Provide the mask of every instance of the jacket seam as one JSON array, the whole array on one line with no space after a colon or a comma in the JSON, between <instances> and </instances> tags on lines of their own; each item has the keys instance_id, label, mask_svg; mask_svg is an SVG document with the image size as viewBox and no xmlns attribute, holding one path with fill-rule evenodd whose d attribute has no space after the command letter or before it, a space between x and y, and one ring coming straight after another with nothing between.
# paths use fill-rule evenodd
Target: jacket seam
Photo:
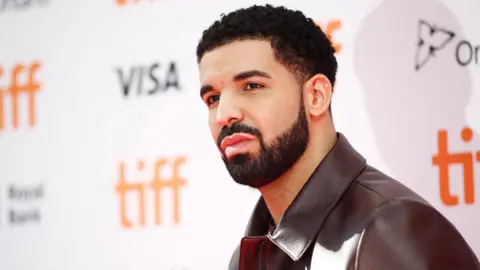
<instances>
[{"instance_id":1,"label":"jacket seam","mask_svg":"<svg viewBox=\"0 0 480 270\"><path fill-rule=\"evenodd\" d=\"M374 193L380 197L384 199L384 202L382 202L382 205L381 205L378 207L382 206L384 204L383 203L393 201L389 199L383 195L379 192L374 189L367 186L363 184L358 182L354 182L354 184L358 185L367 190Z\"/></svg>"}]
</instances>

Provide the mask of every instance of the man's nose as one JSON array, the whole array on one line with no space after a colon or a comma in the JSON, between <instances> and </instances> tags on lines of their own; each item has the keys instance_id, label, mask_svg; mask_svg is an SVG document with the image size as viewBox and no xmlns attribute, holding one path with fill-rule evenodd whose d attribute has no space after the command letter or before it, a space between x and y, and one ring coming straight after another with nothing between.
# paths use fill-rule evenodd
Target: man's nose
<instances>
[{"instance_id":1,"label":"man's nose","mask_svg":"<svg viewBox=\"0 0 480 270\"><path fill-rule=\"evenodd\" d=\"M238 103L233 96L229 93L225 93L221 95L221 97L217 109L216 120L218 125L222 127L231 125L236 122L243 120L243 114L241 109Z\"/></svg>"}]
</instances>

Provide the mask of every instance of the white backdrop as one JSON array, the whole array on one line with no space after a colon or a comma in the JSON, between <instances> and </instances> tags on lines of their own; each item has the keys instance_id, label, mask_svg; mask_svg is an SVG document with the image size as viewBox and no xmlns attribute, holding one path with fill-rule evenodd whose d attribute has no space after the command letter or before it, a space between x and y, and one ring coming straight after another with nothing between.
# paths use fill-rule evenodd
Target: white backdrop
<instances>
[{"instance_id":1,"label":"white backdrop","mask_svg":"<svg viewBox=\"0 0 480 270\"><path fill-rule=\"evenodd\" d=\"M164 270L226 269L232 252L239 242L253 206L259 195L255 190L236 185L225 170L207 128L207 111L200 100L195 48L203 30L223 13L265 1L109 0L48 0L26 1L0 0L0 269L19 270L155 269ZM331 32L333 41L342 48L338 51L339 71L333 107L337 127L374 166L396 177L422 195L450 219L480 257L480 144L478 133L480 126L480 35L479 0L399 0L287 1L277 0L267 2L301 10ZM448 153L464 155L435 158L444 141L440 134L447 134Z\"/></svg>"}]
</instances>

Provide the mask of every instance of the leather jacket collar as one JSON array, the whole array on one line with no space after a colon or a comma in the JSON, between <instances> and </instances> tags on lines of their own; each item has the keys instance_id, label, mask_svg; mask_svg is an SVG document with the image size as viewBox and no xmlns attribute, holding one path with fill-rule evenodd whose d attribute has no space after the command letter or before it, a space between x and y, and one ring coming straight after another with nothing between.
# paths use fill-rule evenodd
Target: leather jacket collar
<instances>
[{"instance_id":1,"label":"leather jacket collar","mask_svg":"<svg viewBox=\"0 0 480 270\"><path fill-rule=\"evenodd\" d=\"M246 236L267 236L270 240L296 262L302 256L314 240L327 216L350 184L366 165L366 160L352 147L343 134L337 132L337 141L333 147L315 170L297 196L281 218L274 230L269 230L269 221L271 218L263 198L260 198L254 210L246 231Z\"/></svg>"}]
</instances>

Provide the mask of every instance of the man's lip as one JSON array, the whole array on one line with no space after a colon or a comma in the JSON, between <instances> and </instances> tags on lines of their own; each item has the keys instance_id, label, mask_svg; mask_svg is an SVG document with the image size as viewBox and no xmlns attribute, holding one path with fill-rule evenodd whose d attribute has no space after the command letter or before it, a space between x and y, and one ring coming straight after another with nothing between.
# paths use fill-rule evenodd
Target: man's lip
<instances>
[{"instance_id":1,"label":"man's lip","mask_svg":"<svg viewBox=\"0 0 480 270\"><path fill-rule=\"evenodd\" d=\"M220 146L223 151L229 146L233 145L240 142L250 140L254 140L257 138L253 135L244 133L235 133L235 134L225 137L222 141Z\"/></svg>"}]
</instances>

